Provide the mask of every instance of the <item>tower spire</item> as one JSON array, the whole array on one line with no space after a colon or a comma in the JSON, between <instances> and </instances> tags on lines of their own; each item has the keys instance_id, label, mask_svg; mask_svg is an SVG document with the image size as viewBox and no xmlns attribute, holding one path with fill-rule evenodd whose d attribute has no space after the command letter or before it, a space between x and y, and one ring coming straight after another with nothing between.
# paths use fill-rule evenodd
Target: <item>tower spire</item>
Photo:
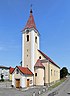
<instances>
[{"instance_id":1,"label":"tower spire","mask_svg":"<svg viewBox=\"0 0 70 96\"><path fill-rule=\"evenodd\" d=\"M31 6L30 11L30 15L26 24L26 25L23 30L27 29L30 28L28 29L32 28L36 29L37 31L36 26L33 15L32 16L33 11L32 10L32 3L31 5L30 8Z\"/></svg>"}]
</instances>

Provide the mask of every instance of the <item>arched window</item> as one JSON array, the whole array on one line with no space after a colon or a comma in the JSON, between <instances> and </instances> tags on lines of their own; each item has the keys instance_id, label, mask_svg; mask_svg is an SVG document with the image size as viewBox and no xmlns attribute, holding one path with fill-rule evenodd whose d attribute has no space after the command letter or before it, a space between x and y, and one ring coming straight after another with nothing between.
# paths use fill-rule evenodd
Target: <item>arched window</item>
<instances>
[{"instance_id":1,"label":"arched window","mask_svg":"<svg viewBox=\"0 0 70 96\"><path fill-rule=\"evenodd\" d=\"M27 43L29 40L29 35L27 35Z\"/></svg>"},{"instance_id":2,"label":"arched window","mask_svg":"<svg viewBox=\"0 0 70 96\"><path fill-rule=\"evenodd\" d=\"M35 76L37 76L37 73L35 73Z\"/></svg>"},{"instance_id":3,"label":"arched window","mask_svg":"<svg viewBox=\"0 0 70 96\"><path fill-rule=\"evenodd\" d=\"M39 56L39 59L41 59L41 56Z\"/></svg>"},{"instance_id":4,"label":"arched window","mask_svg":"<svg viewBox=\"0 0 70 96\"><path fill-rule=\"evenodd\" d=\"M35 37L35 41L37 44L37 37Z\"/></svg>"},{"instance_id":5,"label":"arched window","mask_svg":"<svg viewBox=\"0 0 70 96\"><path fill-rule=\"evenodd\" d=\"M52 68L51 70L51 77L52 75Z\"/></svg>"},{"instance_id":6,"label":"arched window","mask_svg":"<svg viewBox=\"0 0 70 96\"><path fill-rule=\"evenodd\" d=\"M54 71L54 77L55 75L55 69Z\"/></svg>"}]
</instances>

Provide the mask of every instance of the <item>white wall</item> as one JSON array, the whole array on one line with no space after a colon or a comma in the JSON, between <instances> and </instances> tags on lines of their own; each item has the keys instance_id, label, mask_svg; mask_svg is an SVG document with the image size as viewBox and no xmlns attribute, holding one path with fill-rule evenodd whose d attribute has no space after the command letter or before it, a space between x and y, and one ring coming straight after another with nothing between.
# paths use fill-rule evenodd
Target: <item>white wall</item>
<instances>
[{"instance_id":1,"label":"white wall","mask_svg":"<svg viewBox=\"0 0 70 96\"><path fill-rule=\"evenodd\" d=\"M25 78L25 83L26 85L25 86L27 87L27 79L29 79L29 86L32 86L33 84L33 76L29 76Z\"/></svg>"},{"instance_id":2,"label":"white wall","mask_svg":"<svg viewBox=\"0 0 70 96\"><path fill-rule=\"evenodd\" d=\"M39 43L39 36L37 36L38 47L38 51L40 46Z\"/></svg>"},{"instance_id":3,"label":"white wall","mask_svg":"<svg viewBox=\"0 0 70 96\"><path fill-rule=\"evenodd\" d=\"M44 85L44 69L42 68L35 68L35 73L37 73L37 76L35 76L35 85Z\"/></svg>"},{"instance_id":4,"label":"white wall","mask_svg":"<svg viewBox=\"0 0 70 96\"><path fill-rule=\"evenodd\" d=\"M24 67L24 33L22 33L22 67Z\"/></svg>"},{"instance_id":5,"label":"white wall","mask_svg":"<svg viewBox=\"0 0 70 96\"><path fill-rule=\"evenodd\" d=\"M26 87L25 82L25 76L22 76L20 80L20 86L23 87L21 88Z\"/></svg>"},{"instance_id":6,"label":"white wall","mask_svg":"<svg viewBox=\"0 0 70 96\"><path fill-rule=\"evenodd\" d=\"M35 38L34 40L35 36L34 35L34 30L32 30L31 33L31 66L32 66L31 70L34 74L34 63L35 65L34 58L34 49L35 45L34 47L35 43L34 45L35 40L34 42Z\"/></svg>"},{"instance_id":7,"label":"white wall","mask_svg":"<svg viewBox=\"0 0 70 96\"><path fill-rule=\"evenodd\" d=\"M9 78L9 69L0 69L0 80L1 78L1 74L3 74L3 78L4 80L8 80Z\"/></svg>"},{"instance_id":8,"label":"white wall","mask_svg":"<svg viewBox=\"0 0 70 96\"><path fill-rule=\"evenodd\" d=\"M14 74L12 74L12 84L15 88L15 81Z\"/></svg>"}]
</instances>

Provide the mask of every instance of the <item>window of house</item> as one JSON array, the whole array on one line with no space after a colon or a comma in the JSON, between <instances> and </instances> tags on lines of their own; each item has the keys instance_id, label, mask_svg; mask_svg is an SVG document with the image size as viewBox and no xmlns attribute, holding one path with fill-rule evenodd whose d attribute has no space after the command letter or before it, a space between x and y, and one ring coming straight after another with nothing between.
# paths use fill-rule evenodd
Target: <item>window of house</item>
<instances>
[{"instance_id":1,"label":"window of house","mask_svg":"<svg viewBox=\"0 0 70 96\"><path fill-rule=\"evenodd\" d=\"M39 59L41 59L41 56L39 56Z\"/></svg>"},{"instance_id":2,"label":"window of house","mask_svg":"<svg viewBox=\"0 0 70 96\"><path fill-rule=\"evenodd\" d=\"M55 75L55 69L54 71L54 77Z\"/></svg>"},{"instance_id":3,"label":"window of house","mask_svg":"<svg viewBox=\"0 0 70 96\"><path fill-rule=\"evenodd\" d=\"M35 76L37 76L37 73L35 73Z\"/></svg>"},{"instance_id":4,"label":"window of house","mask_svg":"<svg viewBox=\"0 0 70 96\"><path fill-rule=\"evenodd\" d=\"M16 69L16 74L20 73L19 72L19 69Z\"/></svg>"},{"instance_id":5,"label":"window of house","mask_svg":"<svg viewBox=\"0 0 70 96\"><path fill-rule=\"evenodd\" d=\"M27 35L27 43L29 40L29 35Z\"/></svg>"},{"instance_id":6,"label":"window of house","mask_svg":"<svg viewBox=\"0 0 70 96\"><path fill-rule=\"evenodd\" d=\"M28 48L27 51L28 53Z\"/></svg>"},{"instance_id":7,"label":"window of house","mask_svg":"<svg viewBox=\"0 0 70 96\"><path fill-rule=\"evenodd\" d=\"M26 80L29 81L29 79Z\"/></svg>"},{"instance_id":8,"label":"window of house","mask_svg":"<svg viewBox=\"0 0 70 96\"><path fill-rule=\"evenodd\" d=\"M52 68L51 70L51 77L52 75Z\"/></svg>"},{"instance_id":9,"label":"window of house","mask_svg":"<svg viewBox=\"0 0 70 96\"><path fill-rule=\"evenodd\" d=\"M35 37L35 41L37 44L37 37Z\"/></svg>"}]
</instances>

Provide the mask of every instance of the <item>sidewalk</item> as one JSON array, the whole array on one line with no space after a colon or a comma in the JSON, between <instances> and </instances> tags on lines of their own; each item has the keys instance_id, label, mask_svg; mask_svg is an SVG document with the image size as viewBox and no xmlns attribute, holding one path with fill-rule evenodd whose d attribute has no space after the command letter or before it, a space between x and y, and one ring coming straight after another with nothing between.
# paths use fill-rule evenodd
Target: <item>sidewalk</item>
<instances>
[{"instance_id":1,"label":"sidewalk","mask_svg":"<svg viewBox=\"0 0 70 96\"><path fill-rule=\"evenodd\" d=\"M5 82L0 82L0 88L10 88L11 86L11 82L7 81L3 81Z\"/></svg>"}]
</instances>

